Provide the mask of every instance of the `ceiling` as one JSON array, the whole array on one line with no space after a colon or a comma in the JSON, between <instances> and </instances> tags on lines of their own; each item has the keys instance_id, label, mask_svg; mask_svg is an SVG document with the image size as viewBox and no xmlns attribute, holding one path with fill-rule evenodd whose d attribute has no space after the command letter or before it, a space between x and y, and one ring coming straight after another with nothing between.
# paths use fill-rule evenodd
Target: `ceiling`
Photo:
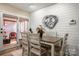
<instances>
[{"instance_id":1,"label":"ceiling","mask_svg":"<svg viewBox=\"0 0 79 59\"><path fill-rule=\"evenodd\" d=\"M24 10L22 11L33 12L39 10L39 9L47 7L55 4L56 3L7 3L10 5L19 9Z\"/></svg>"}]
</instances>

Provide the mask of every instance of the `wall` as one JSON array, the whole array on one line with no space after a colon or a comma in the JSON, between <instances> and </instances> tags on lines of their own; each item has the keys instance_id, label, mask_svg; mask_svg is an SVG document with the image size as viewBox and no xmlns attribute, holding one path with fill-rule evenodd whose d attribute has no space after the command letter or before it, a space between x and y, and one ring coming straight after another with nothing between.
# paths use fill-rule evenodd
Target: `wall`
<instances>
[{"instance_id":1,"label":"wall","mask_svg":"<svg viewBox=\"0 0 79 59\"><path fill-rule=\"evenodd\" d=\"M29 18L30 13L27 12L14 7L5 3L4 4L0 3L0 11L4 11L12 13L17 15L28 16Z\"/></svg>"},{"instance_id":2,"label":"wall","mask_svg":"<svg viewBox=\"0 0 79 59\"><path fill-rule=\"evenodd\" d=\"M62 3L64 4L59 3L61 4L57 4L44 8L32 13L31 16L31 27L35 33L35 31L37 26L41 24L42 25L43 25L42 22L43 17L46 15L56 15L57 16L59 21L58 22L54 29L51 30L46 28L46 27L43 27L47 29L46 30L50 32L57 32L57 35L63 37L65 33L69 33L68 42L68 44L72 46L71 48L74 47L74 50L77 50L75 51L78 56L79 54L79 4L76 3L76 4L71 3L71 4ZM69 25L70 20L72 20L72 19L77 21L76 25Z\"/></svg>"},{"instance_id":3,"label":"wall","mask_svg":"<svg viewBox=\"0 0 79 59\"><path fill-rule=\"evenodd\" d=\"M0 3L0 11L1 11L14 14L14 15L25 16L28 18L30 18L30 13L27 12L16 8L7 4L4 4ZM7 49L11 47L12 47L12 45L5 47L2 48L3 44L3 38L1 34L0 35L0 51L5 49L6 48ZM2 16L0 13L0 29L1 27L3 22L1 21L2 19L1 15ZM28 25L29 27L29 24ZM18 40L17 39L17 41L18 41Z\"/></svg>"},{"instance_id":4,"label":"wall","mask_svg":"<svg viewBox=\"0 0 79 59\"><path fill-rule=\"evenodd\" d=\"M3 11L8 13L8 12L16 15L23 16L24 16L29 19L28 27L29 29L30 23L30 13L19 9L12 6L5 3L0 3L0 11Z\"/></svg>"}]
</instances>

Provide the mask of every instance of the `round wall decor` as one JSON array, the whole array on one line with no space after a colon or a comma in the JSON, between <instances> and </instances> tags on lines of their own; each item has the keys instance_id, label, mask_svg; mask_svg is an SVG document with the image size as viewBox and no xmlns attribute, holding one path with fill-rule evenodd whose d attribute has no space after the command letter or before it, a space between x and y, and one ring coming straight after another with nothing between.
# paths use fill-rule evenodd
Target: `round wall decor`
<instances>
[{"instance_id":1,"label":"round wall decor","mask_svg":"<svg viewBox=\"0 0 79 59\"><path fill-rule=\"evenodd\" d=\"M57 16L53 15L48 15L43 18L43 23L47 28L52 29L54 28L58 21L58 20Z\"/></svg>"}]
</instances>

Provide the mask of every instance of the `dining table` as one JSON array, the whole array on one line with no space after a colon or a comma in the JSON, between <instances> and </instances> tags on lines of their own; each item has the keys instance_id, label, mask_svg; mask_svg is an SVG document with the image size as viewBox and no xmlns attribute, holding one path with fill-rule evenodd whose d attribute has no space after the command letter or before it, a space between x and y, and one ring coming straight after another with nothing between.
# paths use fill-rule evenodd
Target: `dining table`
<instances>
[{"instance_id":1,"label":"dining table","mask_svg":"<svg viewBox=\"0 0 79 59\"><path fill-rule=\"evenodd\" d=\"M56 37L44 36L41 41L42 44L50 45L51 47L51 56L54 56L55 48L54 48L56 44L61 45L61 43L62 37Z\"/></svg>"}]
</instances>

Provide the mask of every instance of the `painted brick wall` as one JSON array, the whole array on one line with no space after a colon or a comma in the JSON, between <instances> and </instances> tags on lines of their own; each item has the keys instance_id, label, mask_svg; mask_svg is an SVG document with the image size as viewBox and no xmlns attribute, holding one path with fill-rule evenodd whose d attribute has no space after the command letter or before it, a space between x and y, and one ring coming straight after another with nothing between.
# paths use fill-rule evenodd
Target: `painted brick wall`
<instances>
[{"instance_id":1,"label":"painted brick wall","mask_svg":"<svg viewBox=\"0 0 79 59\"><path fill-rule=\"evenodd\" d=\"M69 33L68 42L68 44L73 46L74 48L75 50L76 48L77 53L76 51L77 55L79 55L78 50L79 52L79 4L75 3L77 4L69 3L71 4L63 3L64 4L58 3L60 4L57 4L44 8L32 13L31 16L31 26L34 32L36 31L36 26L37 28L40 24L43 25L42 22L43 17L46 15L56 15L57 16L59 21L58 22L54 29L50 30L45 27L43 27L47 30L45 31L52 32L53 35L53 32L57 32L58 36L59 36L63 37L65 33ZM69 25L70 20L72 20L72 19L77 21L76 25Z\"/></svg>"}]
</instances>

